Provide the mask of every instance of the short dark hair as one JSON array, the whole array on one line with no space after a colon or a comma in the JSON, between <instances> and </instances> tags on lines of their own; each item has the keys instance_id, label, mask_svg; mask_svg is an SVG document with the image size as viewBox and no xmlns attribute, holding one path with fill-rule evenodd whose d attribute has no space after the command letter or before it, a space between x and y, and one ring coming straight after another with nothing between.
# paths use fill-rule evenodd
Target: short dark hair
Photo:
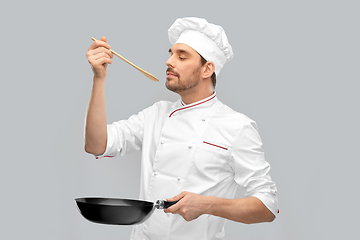
<instances>
[{"instance_id":1,"label":"short dark hair","mask_svg":"<svg viewBox=\"0 0 360 240\"><path fill-rule=\"evenodd\" d=\"M216 84L216 76L215 71L214 71L211 77L214 88L215 88ZM202 66L208 61L200 55L201 59L201 62Z\"/></svg>"}]
</instances>

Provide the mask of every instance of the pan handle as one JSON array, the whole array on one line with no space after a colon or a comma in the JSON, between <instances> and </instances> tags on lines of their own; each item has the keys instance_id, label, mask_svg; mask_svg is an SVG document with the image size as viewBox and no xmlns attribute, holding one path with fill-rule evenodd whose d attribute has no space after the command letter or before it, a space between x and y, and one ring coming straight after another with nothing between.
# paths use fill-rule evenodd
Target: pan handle
<instances>
[{"instance_id":1,"label":"pan handle","mask_svg":"<svg viewBox=\"0 0 360 240\"><path fill-rule=\"evenodd\" d=\"M155 204L155 207L158 209L166 209L171 206L177 203L180 200L176 201L171 201L157 200Z\"/></svg>"}]
</instances>

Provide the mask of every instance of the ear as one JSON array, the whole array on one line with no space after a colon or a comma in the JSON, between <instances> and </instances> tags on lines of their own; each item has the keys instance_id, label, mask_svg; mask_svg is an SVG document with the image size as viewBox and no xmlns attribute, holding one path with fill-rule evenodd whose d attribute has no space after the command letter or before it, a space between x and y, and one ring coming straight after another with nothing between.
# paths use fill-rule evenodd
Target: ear
<instances>
[{"instance_id":1,"label":"ear","mask_svg":"<svg viewBox=\"0 0 360 240\"><path fill-rule=\"evenodd\" d=\"M203 73L203 77L204 79L209 78L210 78L215 70L215 66L213 62L209 61L205 63L203 67L204 68Z\"/></svg>"}]
</instances>

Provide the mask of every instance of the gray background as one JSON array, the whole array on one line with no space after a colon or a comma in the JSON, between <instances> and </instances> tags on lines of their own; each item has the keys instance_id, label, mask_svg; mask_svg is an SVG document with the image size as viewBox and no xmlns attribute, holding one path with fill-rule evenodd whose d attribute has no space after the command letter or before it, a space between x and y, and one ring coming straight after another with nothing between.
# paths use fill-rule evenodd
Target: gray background
<instances>
[{"instance_id":1,"label":"gray background","mask_svg":"<svg viewBox=\"0 0 360 240\"><path fill-rule=\"evenodd\" d=\"M5 1L0 9L1 35L1 85L0 89L1 119L1 143L2 161L0 176L1 192L0 239L128 239L132 227L113 226L94 224L82 218L75 205L74 198L84 196L139 198L139 154L135 153L121 158L98 161L83 151L83 123L92 84L92 72L85 56L92 37L106 36L113 49L160 79L159 84L152 81L116 57L108 70L106 97L108 122L126 118L159 100L177 100L178 96L164 88L167 51L170 46L167 36L167 30L177 17L198 16L224 27L235 52L235 58L225 66L218 78L217 97L232 108L249 116L257 122L263 141L267 159L272 165L272 177L277 183L280 202L280 214L274 223L246 225L229 221L226 226L227 239L278 239L355 239L359 221L357 179L359 132L359 21L359 1L318 1L192 1L23 1Z\"/></svg>"}]
</instances>

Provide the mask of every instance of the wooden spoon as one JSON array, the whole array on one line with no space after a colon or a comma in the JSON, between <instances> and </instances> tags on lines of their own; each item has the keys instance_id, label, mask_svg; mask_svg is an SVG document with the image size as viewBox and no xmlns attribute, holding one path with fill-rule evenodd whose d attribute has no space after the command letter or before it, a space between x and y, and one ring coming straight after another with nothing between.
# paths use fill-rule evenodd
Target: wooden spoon
<instances>
[{"instance_id":1,"label":"wooden spoon","mask_svg":"<svg viewBox=\"0 0 360 240\"><path fill-rule=\"evenodd\" d=\"M111 49L109 50L115 55L123 60L138 70L145 75L145 76L154 81L159 81L156 77L144 70L127 60L126 58L122 57L122 56ZM93 38L91 38L94 42L96 39L92 37Z\"/></svg>"}]
</instances>

